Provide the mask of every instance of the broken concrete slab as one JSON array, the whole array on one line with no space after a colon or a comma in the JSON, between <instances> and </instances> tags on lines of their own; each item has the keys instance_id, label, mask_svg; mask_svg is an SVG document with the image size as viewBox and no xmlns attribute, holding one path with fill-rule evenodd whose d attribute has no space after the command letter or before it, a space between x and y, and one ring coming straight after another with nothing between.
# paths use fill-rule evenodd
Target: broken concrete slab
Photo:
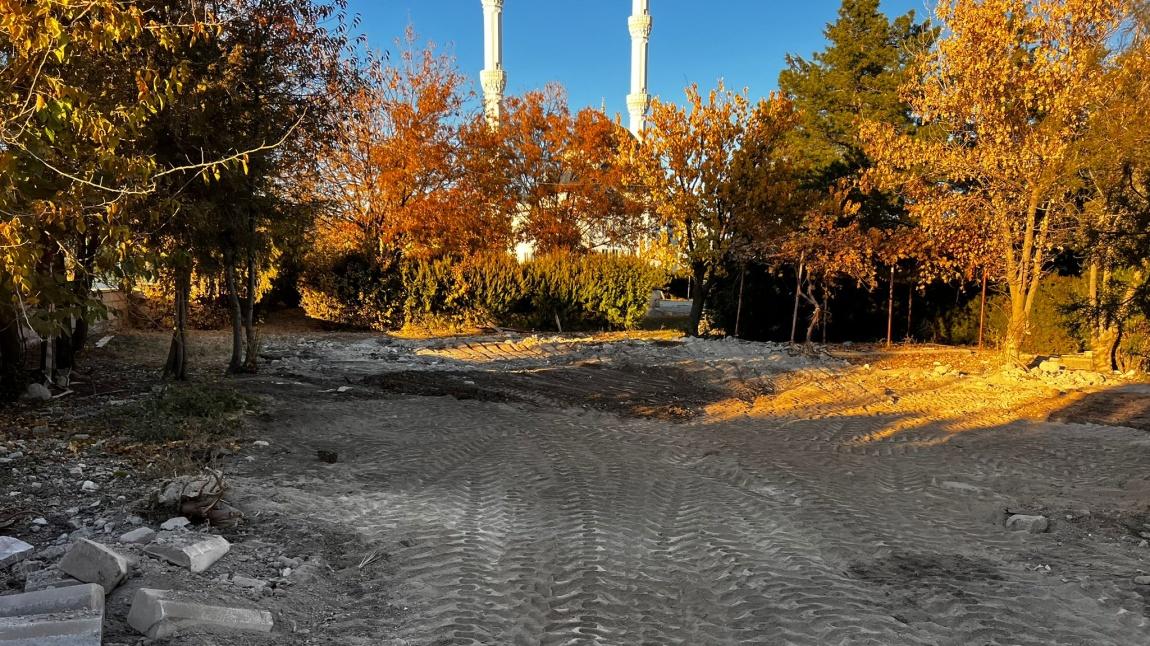
<instances>
[{"instance_id":1,"label":"broken concrete slab","mask_svg":"<svg viewBox=\"0 0 1150 646\"><path fill-rule=\"evenodd\" d=\"M240 608L206 603L191 595L174 591L142 588L136 592L128 617L128 623L136 630L152 639L164 638L188 632L224 633L241 632L270 632L274 624L271 613L263 610Z\"/></svg>"},{"instance_id":2,"label":"broken concrete slab","mask_svg":"<svg viewBox=\"0 0 1150 646\"><path fill-rule=\"evenodd\" d=\"M104 609L104 589L96 584L83 584L64 588L46 590L0 597L0 644L7 646L101 646Z\"/></svg>"},{"instance_id":3,"label":"broken concrete slab","mask_svg":"<svg viewBox=\"0 0 1150 646\"><path fill-rule=\"evenodd\" d=\"M184 567L195 573L203 572L231 549L227 540L218 535L202 534L188 532L170 533L165 532L158 535L153 542L143 549L145 553Z\"/></svg>"},{"instance_id":4,"label":"broken concrete slab","mask_svg":"<svg viewBox=\"0 0 1150 646\"><path fill-rule=\"evenodd\" d=\"M1006 528L1016 531L1025 531L1029 533L1036 534L1046 532L1049 526L1049 521L1045 516L1016 514L1006 519Z\"/></svg>"},{"instance_id":5,"label":"broken concrete slab","mask_svg":"<svg viewBox=\"0 0 1150 646\"><path fill-rule=\"evenodd\" d=\"M28 574L26 578L24 592L32 592L42 590L75 586L84 585L84 583L68 575L53 567L50 567Z\"/></svg>"},{"instance_id":6,"label":"broken concrete slab","mask_svg":"<svg viewBox=\"0 0 1150 646\"><path fill-rule=\"evenodd\" d=\"M151 541L156 536L156 532L150 528L146 527L139 527L121 535L118 540L122 543L135 544L145 544Z\"/></svg>"},{"instance_id":7,"label":"broken concrete slab","mask_svg":"<svg viewBox=\"0 0 1150 646\"><path fill-rule=\"evenodd\" d=\"M127 577L129 570L128 559L107 547L88 539L81 538L77 540L57 566L63 572L84 582L100 584L109 593Z\"/></svg>"},{"instance_id":8,"label":"broken concrete slab","mask_svg":"<svg viewBox=\"0 0 1150 646\"><path fill-rule=\"evenodd\" d=\"M5 568L27 558L31 554L35 548L31 545L17 538L5 536L0 536L0 568Z\"/></svg>"}]
</instances>

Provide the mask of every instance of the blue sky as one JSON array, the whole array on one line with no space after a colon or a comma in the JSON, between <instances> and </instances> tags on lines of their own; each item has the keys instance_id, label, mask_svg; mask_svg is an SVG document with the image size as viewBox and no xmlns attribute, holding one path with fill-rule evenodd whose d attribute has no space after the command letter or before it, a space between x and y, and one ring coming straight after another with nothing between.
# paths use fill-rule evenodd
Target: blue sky
<instances>
[{"instance_id":1,"label":"blue sky","mask_svg":"<svg viewBox=\"0 0 1150 646\"><path fill-rule=\"evenodd\" d=\"M650 50L649 84L651 93L668 100L681 100L683 87L692 82L711 88L721 76L730 87L748 87L753 96L764 96L774 89L787 52L807 56L824 46L823 28L836 17L839 0L652 0L653 29ZM630 0L506 0L504 6L504 64L508 74L508 94L539 88L552 81L566 86L572 107L599 106L605 99L609 114L626 113L625 96L629 90L630 42L626 22L631 10ZM478 73L482 66L482 8L480 0L349 0L349 12L361 16L359 30L367 34L373 48L389 48L410 21L422 38L447 47L478 91ZM928 13L927 0L882 0L882 9L893 17L914 8L920 18Z\"/></svg>"}]
</instances>

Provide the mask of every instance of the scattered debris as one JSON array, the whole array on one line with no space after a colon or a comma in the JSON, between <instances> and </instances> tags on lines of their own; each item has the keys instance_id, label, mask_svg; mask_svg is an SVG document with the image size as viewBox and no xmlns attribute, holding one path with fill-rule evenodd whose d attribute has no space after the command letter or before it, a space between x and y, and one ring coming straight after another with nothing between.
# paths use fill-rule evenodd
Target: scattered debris
<instances>
[{"instance_id":1,"label":"scattered debris","mask_svg":"<svg viewBox=\"0 0 1150 646\"><path fill-rule=\"evenodd\" d=\"M127 621L133 628L150 638L155 639L173 636L189 631L215 633L244 632L270 632L274 624L271 613L267 611L205 604L194 600L191 596L172 591L142 588L135 594Z\"/></svg>"},{"instance_id":2,"label":"scattered debris","mask_svg":"<svg viewBox=\"0 0 1150 646\"><path fill-rule=\"evenodd\" d=\"M1055 374L1059 373L1063 370L1063 366L1059 360L1051 358L1053 359L1047 359L1040 362L1037 367L1040 372L1048 374Z\"/></svg>"},{"instance_id":3,"label":"scattered debris","mask_svg":"<svg viewBox=\"0 0 1150 646\"><path fill-rule=\"evenodd\" d=\"M155 540L144 549L145 553L189 569L193 573L203 572L228 552L230 548L229 542L221 536L186 532L178 533L160 533Z\"/></svg>"},{"instance_id":4,"label":"scattered debris","mask_svg":"<svg viewBox=\"0 0 1150 646\"><path fill-rule=\"evenodd\" d=\"M34 550L33 546L23 541L13 537L4 536L0 536L0 568L7 567L25 559Z\"/></svg>"},{"instance_id":5,"label":"scattered debris","mask_svg":"<svg viewBox=\"0 0 1150 646\"><path fill-rule=\"evenodd\" d=\"M25 581L24 592L32 592L42 590L83 585L79 580L67 575L54 567L48 567L27 574Z\"/></svg>"},{"instance_id":6,"label":"scattered debris","mask_svg":"<svg viewBox=\"0 0 1150 646\"><path fill-rule=\"evenodd\" d=\"M1006 519L1006 528L1016 531L1025 531L1032 534L1044 533L1049 527L1049 521L1045 516L1033 515L1015 514Z\"/></svg>"},{"instance_id":7,"label":"scattered debris","mask_svg":"<svg viewBox=\"0 0 1150 646\"><path fill-rule=\"evenodd\" d=\"M50 645L71 646L101 646L105 592L99 585L89 584L4 596L0 596L0 643L17 646Z\"/></svg>"},{"instance_id":8,"label":"scattered debris","mask_svg":"<svg viewBox=\"0 0 1150 646\"><path fill-rule=\"evenodd\" d=\"M128 576L129 564L128 559L105 546L88 539L79 538L57 566L63 572L83 582L100 584L109 593Z\"/></svg>"}]
</instances>

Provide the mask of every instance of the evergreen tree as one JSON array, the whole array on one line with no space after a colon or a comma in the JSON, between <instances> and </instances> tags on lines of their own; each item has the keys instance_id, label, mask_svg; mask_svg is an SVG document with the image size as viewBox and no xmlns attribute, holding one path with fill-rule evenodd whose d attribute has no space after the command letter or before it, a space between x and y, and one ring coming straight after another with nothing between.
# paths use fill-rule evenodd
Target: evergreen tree
<instances>
[{"instance_id":1,"label":"evergreen tree","mask_svg":"<svg viewBox=\"0 0 1150 646\"><path fill-rule=\"evenodd\" d=\"M893 124L902 129L914 128L913 118L899 96L899 88L907 78L914 53L929 47L939 32L927 22L917 22L913 11L892 21L879 10L879 0L843 0L836 22L828 25L824 32L829 45L809 60L788 54L787 67L779 75L779 88L795 105L802 118L795 134L795 143L805 159L811 184L824 189L870 165L858 138L858 126L862 119Z\"/></svg>"}]
</instances>

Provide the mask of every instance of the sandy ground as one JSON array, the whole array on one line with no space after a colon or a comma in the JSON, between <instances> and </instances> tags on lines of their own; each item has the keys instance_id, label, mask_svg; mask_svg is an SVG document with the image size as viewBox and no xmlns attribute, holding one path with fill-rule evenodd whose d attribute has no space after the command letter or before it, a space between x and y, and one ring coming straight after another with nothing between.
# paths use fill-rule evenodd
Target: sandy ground
<instances>
[{"instance_id":1,"label":"sandy ground","mask_svg":"<svg viewBox=\"0 0 1150 646\"><path fill-rule=\"evenodd\" d=\"M835 348L834 352L800 353L783 346L670 338L496 336L403 340L379 336L301 333L267 337L261 374L238 382L266 402L241 450L223 461L246 525L227 534L245 561L226 563L196 581L205 590L227 569L282 581L274 595L252 600L276 613L277 633L270 639L188 638L169 643L408 645L485 644L1150 644L1150 587L1133 582L1150 571L1150 385L1127 380L998 368L989 356L955 349ZM1013 513L1043 514L1051 520L1050 532L1034 535L1006 530L1002 519ZM309 565L281 577L279 561L287 557ZM135 643L113 620L108 643ZM145 572L130 587L171 572ZM317 458L320 450L337 454L335 464Z\"/></svg>"}]
</instances>

